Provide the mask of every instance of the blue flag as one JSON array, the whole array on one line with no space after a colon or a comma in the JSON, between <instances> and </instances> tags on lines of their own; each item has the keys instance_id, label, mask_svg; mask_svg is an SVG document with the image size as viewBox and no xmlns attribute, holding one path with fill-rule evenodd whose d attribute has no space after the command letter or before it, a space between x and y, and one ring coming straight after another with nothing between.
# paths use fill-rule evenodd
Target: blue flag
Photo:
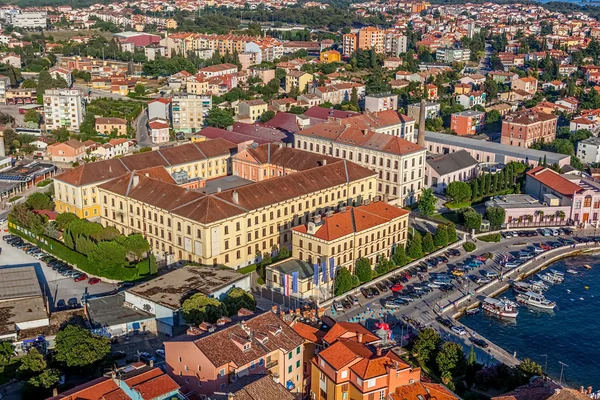
<instances>
[{"instance_id":1,"label":"blue flag","mask_svg":"<svg viewBox=\"0 0 600 400\"><path fill-rule=\"evenodd\" d=\"M298 293L298 284L299 272L295 271L297 272L292 272L292 292L294 293Z\"/></svg>"},{"instance_id":2,"label":"blue flag","mask_svg":"<svg viewBox=\"0 0 600 400\"><path fill-rule=\"evenodd\" d=\"M330 279L333 279L335 275L334 272L335 267L334 269L335 262L333 257L332 256L329 260L329 271Z\"/></svg>"},{"instance_id":3,"label":"blue flag","mask_svg":"<svg viewBox=\"0 0 600 400\"><path fill-rule=\"evenodd\" d=\"M314 266L314 276L313 274L314 285L318 285L319 281L319 268L318 264L315 263Z\"/></svg>"},{"instance_id":4,"label":"blue flag","mask_svg":"<svg viewBox=\"0 0 600 400\"><path fill-rule=\"evenodd\" d=\"M327 261L323 260L321 265L322 275L322 283L328 282L327 281L327 271L326 262Z\"/></svg>"}]
</instances>

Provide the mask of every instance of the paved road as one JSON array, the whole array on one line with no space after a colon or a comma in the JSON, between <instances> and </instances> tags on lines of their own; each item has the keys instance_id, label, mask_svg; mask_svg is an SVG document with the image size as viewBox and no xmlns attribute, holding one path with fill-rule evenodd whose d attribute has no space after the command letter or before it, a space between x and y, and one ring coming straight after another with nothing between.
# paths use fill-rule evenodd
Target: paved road
<instances>
[{"instance_id":1,"label":"paved road","mask_svg":"<svg viewBox=\"0 0 600 400\"><path fill-rule=\"evenodd\" d=\"M0 265L3 268L16 268L24 266L34 266L42 290L47 294L53 311L57 301L63 299L66 303L71 298L77 298L80 302L84 294L91 297L110 292L117 288L117 285L109 283L103 282L93 285L89 285L86 281L76 282L71 278L66 278L51 269L47 265L22 251L11 246L3 240L0 240L0 247L2 247L2 252L0 256ZM2 228L2 236L5 234L6 224Z\"/></svg>"},{"instance_id":2,"label":"paved road","mask_svg":"<svg viewBox=\"0 0 600 400\"><path fill-rule=\"evenodd\" d=\"M147 112L145 108L135 121L136 137L138 143L138 147L152 146L151 140L149 136L147 127L148 119Z\"/></svg>"},{"instance_id":3,"label":"paved road","mask_svg":"<svg viewBox=\"0 0 600 400\"><path fill-rule=\"evenodd\" d=\"M22 106L20 105L0 105L0 113L11 115L15 120L16 125L19 126L23 126L24 124L24 114L20 114L18 110L19 106Z\"/></svg>"}]
</instances>

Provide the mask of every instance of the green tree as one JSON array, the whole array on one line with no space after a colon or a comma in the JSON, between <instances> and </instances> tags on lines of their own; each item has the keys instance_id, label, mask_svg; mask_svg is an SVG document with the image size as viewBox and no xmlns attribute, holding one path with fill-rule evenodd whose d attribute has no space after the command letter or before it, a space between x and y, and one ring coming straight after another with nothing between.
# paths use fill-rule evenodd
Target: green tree
<instances>
[{"instance_id":1,"label":"green tree","mask_svg":"<svg viewBox=\"0 0 600 400\"><path fill-rule=\"evenodd\" d=\"M384 256L382 255L379 259L375 267L375 272L378 276L383 275L390 271L393 268L394 264Z\"/></svg>"},{"instance_id":2,"label":"green tree","mask_svg":"<svg viewBox=\"0 0 600 400\"><path fill-rule=\"evenodd\" d=\"M27 383L35 388L47 390L56 387L60 381L61 373L59 370L51 368L52 369L47 369L38 375L30 378Z\"/></svg>"},{"instance_id":3,"label":"green tree","mask_svg":"<svg viewBox=\"0 0 600 400\"><path fill-rule=\"evenodd\" d=\"M207 297L207 296L201 293L196 293L184 301L182 307L182 314L187 322L196 326L203 322L214 323L221 317L227 313L225 306L217 299Z\"/></svg>"},{"instance_id":4,"label":"green tree","mask_svg":"<svg viewBox=\"0 0 600 400\"><path fill-rule=\"evenodd\" d=\"M500 207L488 207L486 210L486 217L490 223L491 227L497 228L501 227L505 220L505 210Z\"/></svg>"},{"instance_id":5,"label":"green tree","mask_svg":"<svg viewBox=\"0 0 600 400\"><path fill-rule=\"evenodd\" d=\"M432 233L428 232L423 237L422 244L422 248L424 253L427 254L433 252L435 249Z\"/></svg>"},{"instance_id":6,"label":"green tree","mask_svg":"<svg viewBox=\"0 0 600 400\"><path fill-rule=\"evenodd\" d=\"M477 178L475 179L473 179L470 184L471 184L471 188L472 198L478 196L479 190L479 179Z\"/></svg>"},{"instance_id":7,"label":"green tree","mask_svg":"<svg viewBox=\"0 0 600 400\"><path fill-rule=\"evenodd\" d=\"M9 364L14 352L14 348L10 342L2 341L4 342L0 342L0 374L2 374L4 370L4 367Z\"/></svg>"},{"instance_id":8,"label":"green tree","mask_svg":"<svg viewBox=\"0 0 600 400\"><path fill-rule=\"evenodd\" d=\"M447 230L448 243L452 243L458 240L458 237L456 231L456 227L454 223L450 222L446 224Z\"/></svg>"},{"instance_id":9,"label":"green tree","mask_svg":"<svg viewBox=\"0 0 600 400\"><path fill-rule=\"evenodd\" d=\"M440 224L437 228L435 233L433 237L433 241L436 247L444 247L448 245L448 236L447 231L448 229L446 225L442 224Z\"/></svg>"},{"instance_id":10,"label":"green tree","mask_svg":"<svg viewBox=\"0 0 600 400\"><path fill-rule=\"evenodd\" d=\"M256 309L256 300L252 294L240 288L231 288L227 294L227 295L223 301L223 305L224 305L227 311L229 316L236 315L239 310L243 308L253 311Z\"/></svg>"},{"instance_id":11,"label":"green tree","mask_svg":"<svg viewBox=\"0 0 600 400\"><path fill-rule=\"evenodd\" d=\"M38 104L42 104L43 96L46 90L53 88L54 84L54 80L50 74L47 70L44 70L39 73L38 79L37 92L38 99Z\"/></svg>"},{"instance_id":12,"label":"green tree","mask_svg":"<svg viewBox=\"0 0 600 400\"><path fill-rule=\"evenodd\" d=\"M353 87L351 93L350 102L355 108L359 109L359 100L357 91L356 87Z\"/></svg>"},{"instance_id":13,"label":"green tree","mask_svg":"<svg viewBox=\"0 0 600 400\"><path fill-rule=\"evenodd\" d=\"M125 247L115 242L111 241L109 242L101 242L92 250L88 256L91 261L108 269L116 269L124 267L127 264Z\"/></svg>"},{"instance_id":14,"label":"green tree","mask_svg":"<svg viewBox=\"0 0 600 400\"><path fill-rule=\"evenodd\" d=\"M518 370L524 375L527 381L534 376L543 376L543 370L541 365L526 357L519 365Z\"/></svg>"},{"instance_id":15,"label":"green tree","mask_svg":"<svg viewBox=\"0 0 600 400\"><path fill-rule=\"evenodd\" d=\"M232 114L227 110L223 110L217 107L213 107L208 113L206 120L207 124L210 126L219 128L224 129L229 126L233 125L234 121Z\"/></svg>"},{"instance_id":16,"label":"green tree","mask_svg":"<svg viewBox=\"0 0 600 400\"><path fill-rule=\"evenodd\" d=\"M412 236L408 242L406 249L406 254L412 259L417 259L423 257L423 252L422 237L420 233L415 231Z\"/></svg>"},{"instance_id":17,"label":"green tree","mask_svg":"<svg viewBox=\"0 0 600 400\"><path fill-rule=\"evenodd\" d=\"M275 117L275 112L270 110L269 111L265 111L259 118L259 121L263 123L265 123L269 121Z\"/></svg>"},{"instance_id":18,"label":"green tree","mask_svg":"<svg viewBox=\"0 0 600 400\"><path fill-rule=\"evenodd\" d=\"M424 215L429 216L434 215L436 202L437 200L433 193L432 189L424 189L418 201L418 205L419 211Z\"/></svg>"},{"instance_id":19,"label":"green tree","mask_svg":"<svg viewBox=\"0 0 600 400\"><path fill-rule=\"evenodd\" d=\"M401 266L406 265L409 261L404 246L400 245L398 245L395 250L393 256L392 254L392 259L393 263L397 266Z\"/></svg>"},{"instance_id":20,"label":"green tree","mask_svg":"<svg viewBox=\"0 0 600 400\"><path fill-rule=\"evenodd\" d=\"M436 357L436 362L439 372L442 373L448 372L453 376L458 376L464 372L466 365L466 359L461 345L457 343L449 341L450 342L444 342Z\"/></svg>"},{"instance_id":21,"label":"green tree","mask_svg":"<svg viewBox=\"0 0 600 400\"><path fill-rule=\"evenodd\" d=\"M492 110L486 114L486 123L489 124L495 123L499 121L501 118L500 112L496 110Z\"/></svg>"},{"instance_id":22,"label":"green tree","mask_svg":"<svg viewBox=\"0 0 600 400\"><path fill-rule=\"evenodd\" d=\"M103 360L110 352L110 343L108 339L104 337L94 335L89 330L76 325L69 325L65 328L57 333L54 352L54 359L68 367L89 367Z\"/></svg>"},{"instance_id":23,"label":"green tree","mask_svg":"<svg viewBox=\"0 0 600 400\"><path fill-rule=\"evenodd\" d=\"M373 276L372 275L373 273L369 259L363 257L356 260L355 270L355 274L359 279L361 283L367 282L371 280Z\"/></svg>"},{"instance_id":24,"label":"green tree","mask_svg":"<svg viewBox=\"0 0 600 400\"><path fill-rule=\"evenodd\" d=\"M458 181L452 181L448 186L446 190L446 195L450 197L455 203L460 203L464 202L469 199L470 199L472 194L470 186L466 182Z\"/></svg>"},{"instance_id":25,"label":"green tree","mask_svg":"<svg viewBox=\"0 0 600 400\"><path fill-rule=\"evenodd\" d=\"M32 347L27 354L20 358L20 365L17 371L18 374L21 379L28 379L39 374L46 369L47 364L45 359L43 355L34 347Z\"/></svg>"},{"instance_id":26,"label":"green tree","mask_svg":"<svg viewBox=\"0 0 600 400\"><path fill-rule=\"evenodd\" d=\"M354 287L352 279L353 277L348 269L342 266L337 272L335 278L334 288L334 292L336 296L342 295L350 290Z\"/></svg>"},{"instance_id":27,"label":"green tree","mask_svg":"<svg viewBox=\"0 0 600 400\"><path fill-rule=\"evenodd\" d=\"M54 205L52 199L45 194L40 192L36 192L29 196L26 202L27 206L34 210L54 210Z\"/></svg>"},{"instance_id":28,"label":"green tree","mask_svg":"<svg viewBox=\"0 0 600 400\"><path fill-rule=\"evenodd\" d=\"M471 345L467 360L467 365L471 366L475 364L476 362L476 355L475 350L473 345Z\"/></svg>"},{"instance_id":29,"label":"green tree","mask_svg":"<svg viewBox=\"0 0 600 400\"><path fill-rule=\"evenodd\" d=\"M35 80L31 79L26 79L21 83L21 87L30 89L37 88L37 84Z\"/></svg>"},{"instance_id":30,"label":"green tree","mask_svg":"<svg viewBox=\"0 0 600 400\"><path fill-rule=\"evenodd\" d=\"M41 115L35 110L31 109L26 112L24 118L24 122L30 122L35 123L38 127L41 121Z\"/></svg>"},{"instance_id":31,"label":"green tree","mask_svg":"<svg viewBox=\"0 0 600 400\"><path fill-rule=\"evenodd\" d=\"M146 94L146 89L144 85L140 83L139 83L135 85L134 91L137 96L142 97Z\"/></svg>"},{"instance_id":32,"label":"green tree","mask_svg":"<svg viewBox=\"0 0 600 400\"><path fill-rule=\"evenodd\" d=\"M441 343L441 337L434 329L430 328L426 328L421 330L416 338L412 349L419 359L426 363L430 360L430 357L434 355L438 347Z\"/></svg>"},{"instance_id":33,"label":"green tree","mask_svg":"<svg viewBox=\"0 0 600 400\"><path fill-rule=\"evenodd\" d=\"M465 226L469 229L478 229L481 227L482 217L481 215L471 208L466 208L462 210L462 218L463 216Z\"/></svg>"},{"instance_id":34,"label":"green tree","mask_svg":"<svg viewBox=\"0 0 600 400\"><path fill-rule=\"evenodd\" d=\"M123 243L124 248L127 255L133 254L136 260L143 258L146 253L151 249L148 242L143 235L139 234L133 234L127 237L126 237Z\"/></svg>"}]
</instances>

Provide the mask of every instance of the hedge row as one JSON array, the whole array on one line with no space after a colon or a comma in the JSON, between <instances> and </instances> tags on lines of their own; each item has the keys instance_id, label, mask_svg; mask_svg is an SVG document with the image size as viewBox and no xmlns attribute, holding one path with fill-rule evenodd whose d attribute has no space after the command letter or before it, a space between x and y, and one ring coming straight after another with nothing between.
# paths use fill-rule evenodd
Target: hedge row
<instances>
[{"instance_id":1,"label":"hedge row","mask_svg":"<svg viewBox=\"0 0 600 400\"><path fill-rule=\"evenodd\" d=\"M19 230L13 226L15 224L10 224L9 231L23 238L36 245L48 253L66 262L91 275L114 280L127 281L131 281L139 279L148 273L148 259L144 260L133 267L129 267L114 269L112 268L108 269L104 266L92 262L84 255L68 248L63 243L43 235L35 236L30 235L23 231Z\"/></svg>"},{"instance_id":2,"label":"hedge row","mask_svg":"<svg viewBox=\"0 0 600 400\"><path fill-rule=\"evenodd\" d=\"M500 233L492 233L494 234L489 234L484 236L480 236L478 239L483 241L486 242L500 242L501 238L501 237Z\"/></svg>"}]
</instances>

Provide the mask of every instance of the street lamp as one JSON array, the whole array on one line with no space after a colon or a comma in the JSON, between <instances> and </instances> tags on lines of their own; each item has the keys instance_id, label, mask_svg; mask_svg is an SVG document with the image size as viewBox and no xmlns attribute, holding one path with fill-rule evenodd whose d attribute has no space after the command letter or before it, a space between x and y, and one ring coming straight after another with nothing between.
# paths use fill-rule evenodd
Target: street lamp
<instances>
[{"instance_id":1,"label":"street lamp","mask_svg":"<svg viewBox=\"0 0 600 400\"><path fill-rule=\"evenodd\" d=\"M564 367L569 367L568 365L560 361L558 361L561 366L561 371L560 375L559 384L562 384L563 374Z\"/></svg>"},{"instance_id":2,"label":"street lamp","mask_svg":"<svg viewBox=\"0 0 600 400\"><path fill-rule=\"evenodd\" d=\"M547 367L548 355L546 354L542 354L544 355L540 355L545 357L545 361L544 374L547 374Z\"/></svg>"}]
</instances>

